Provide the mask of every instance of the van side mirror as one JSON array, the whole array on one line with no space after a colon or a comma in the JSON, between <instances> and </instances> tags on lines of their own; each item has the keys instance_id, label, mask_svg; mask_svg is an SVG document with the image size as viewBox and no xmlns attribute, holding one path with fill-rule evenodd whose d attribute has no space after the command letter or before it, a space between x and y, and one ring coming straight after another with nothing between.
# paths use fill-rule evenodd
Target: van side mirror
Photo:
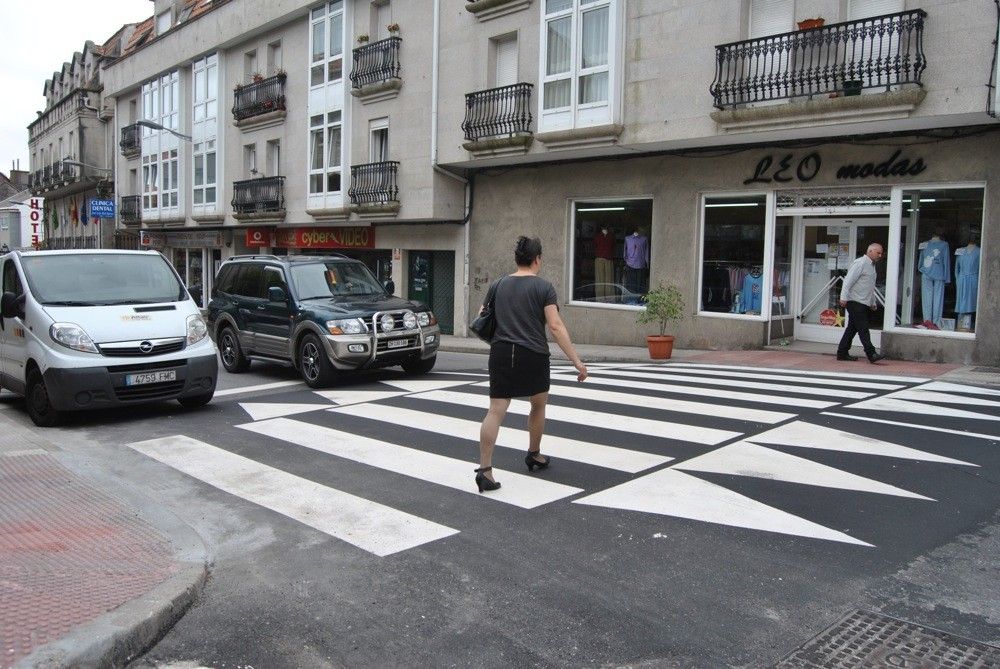
<instances>
[{"instance_id":1,"label":"van side mirror","mask_svg":"<svg viewBox=\"0 0 1000 669\"><path fill-rule=\"evenodd\" d=\"M0 316L7 318L19 317L23 319L25 316L24 304L25 306L25 296L23 293L19 296L10 291L4 292L0 299Z\"/></svg>"},{"instance_id":2,"label":"van side mirror","mask_svg":"<svg viewBox=\"0 0 1000 669\"><path fill-rule=\"evenodd\" d=\"M287 303L287 296L284 290L279 287L273 286L268 289L268 301L274 302Z\"/></svg>"}]
</instances>

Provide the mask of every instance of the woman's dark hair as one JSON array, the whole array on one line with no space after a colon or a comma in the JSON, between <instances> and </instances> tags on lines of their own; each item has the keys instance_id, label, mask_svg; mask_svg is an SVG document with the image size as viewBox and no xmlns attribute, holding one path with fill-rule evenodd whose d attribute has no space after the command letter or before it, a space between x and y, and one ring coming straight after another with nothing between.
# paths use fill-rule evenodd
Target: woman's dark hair
<instances>
[{"instance_id":1,"label":"woman's dark hair","mask_svg":"<svg viewBox=\"0 0 1000 669\"><path fill-rule=\"evenodd\" d=\"M515 262L520 267L526 267L531 265L537 257L542 256L542 247L539 238L529 238L525 236L520 236L516 242L515 251Z\"/></svg>"}]
</instances>

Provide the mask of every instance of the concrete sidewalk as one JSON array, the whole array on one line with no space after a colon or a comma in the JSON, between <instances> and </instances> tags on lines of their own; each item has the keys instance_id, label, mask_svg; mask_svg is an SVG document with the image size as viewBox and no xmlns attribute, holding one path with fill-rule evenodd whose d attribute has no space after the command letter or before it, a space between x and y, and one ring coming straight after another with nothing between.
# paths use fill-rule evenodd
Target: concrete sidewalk
<instances>
[{"instance_id":1,"label":"concrete sidewalk","mask_svg":"<svg viewBox=\"0 0 1000 669\"><path fill-rule=\"evenodd\" d=\"M861 358L856 362L836 361L835 345L796 342L789 346L776 346L761 350L717 351L674 349L670 362L789 369L851 375L876 374L928 378L980 385L1000 385L1000 368L925 362L902 361L886 359L877 364L869 364L860 349L851 352ZM611 362L636 363L651 363L647 349L642 347L575 344L577 351L584 363ZM477 338L441 335L441 351L487 354L490 347ZM565 360L565 356L556 344L550 342L550 350L554 359Z\"/></svg>"},{"instance_id":2,"label":"concrete sidewalk","mask_svg":"<svg viewBox=\"0 0 1000 669\"><path fill-rule=\"evenodd\" d=\"M141 495L54 444L62 430L40 430L8 405L0 408L0 667L90 667L121 666L147 649L163 635L194 601L207 577L210 558L204 542L189 527Z\"/></svg>"}]
</instances>

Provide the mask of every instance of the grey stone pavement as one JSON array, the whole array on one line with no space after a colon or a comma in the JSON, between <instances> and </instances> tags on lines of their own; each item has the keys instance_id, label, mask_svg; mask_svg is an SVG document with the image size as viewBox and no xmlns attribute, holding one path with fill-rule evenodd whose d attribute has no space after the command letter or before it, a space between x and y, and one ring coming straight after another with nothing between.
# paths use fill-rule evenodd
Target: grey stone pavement
<instances>
[{"instance_id":1,"label":"grey stone pavement","mask_svg":"<svg viewBox=\"0 0 1000 669\"><path fill-rule=\"evenodd\" d=\"M72 438L72 430L39 430L28 426L22 416L13 417L17 402L7 394L7 402L0 406L0 667L121 666L151 647L179 619L199 595L210 570L213 556L201 538L190 528L129 485L58 445L61 439ZM853 374L881 373L925 377L986 386L1000 385L1000 369L994 368L887 360L881 365L836 362L831 346L796 344L757 351L674 351L672 362L780 368ZM585 362L650 363L645 347L578 345L577 350ZM442 351L486 354L489 346L475 339L443 336ZM565 358L553 343L553 358Z\"/></svg>"}]
</instances>

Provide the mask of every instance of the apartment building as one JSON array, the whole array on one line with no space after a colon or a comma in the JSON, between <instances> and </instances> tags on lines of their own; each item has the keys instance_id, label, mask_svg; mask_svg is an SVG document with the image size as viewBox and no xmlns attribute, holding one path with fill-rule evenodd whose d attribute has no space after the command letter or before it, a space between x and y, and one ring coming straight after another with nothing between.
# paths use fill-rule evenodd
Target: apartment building
<instances>
[{"instance_id":1,"label":"apartment building","mask_svg":"<svg viewBox=\"0 0 1000 669\"><path fill-rule=\"evenodd\" d=\"M110 108L104 106L100 74L102 62L118 57L134 26L121 27L106 43L98 44L90 41L44 83L45 108L28 127L30 160L29 187L33 195L44 197L45 247L54 249L110 247L124 242L116 233L116 223L113 217L102 218L91 216L90 201L99 199L108 200L113 197L114 183L112 178Z\"/></svg>"},{"instance_id":2,"label":"apartment building","mask_svg":"<svg viewBox=\"0 0 1000 669\"><path fill-rule=\"evenodd\" d=\"M122 224L141 233L142 244L167 253L201 304L207 304L217 268L226 257L245 253L312 254L340 253L364 260L383 280L392 276L398 292L431 304L445 333L464 318L466 181L433 165L432 106L433 17L420 3L337 1L317 2L181 1L155 0L155 15L140 26L120 58L104 70L105 95L115 97L115 126L119 135L116 171Z\"/></svg>"},{"instance_id":3,"label":"apartment building","mask_svg":"<svg viewBox=\"0 0 1000 669\"><path fill-rule=\"evenodd\" d=\"M990 297L999 291L1000 174L993 167L1000 145L996 116L997 3L974 0L711 0L667 3L615 0L474 0L441 13L439 164L475 175L475 201L470 233L470 317L490 281L510 269L511 239L526 231L542 237L545 270L564 302L562 313L576 339L590 343L640 344L647 332L633 324L643 292L662 283L678 285L686 301L686 316L675 328L679 347L748 349L790 339L835 343L842 335L845 315L837 300L846 267L874 241L886 247L885 260L879 264L874 339L891 357L1000 365L1000 312Z\"/></svg>"}]
</instances>

